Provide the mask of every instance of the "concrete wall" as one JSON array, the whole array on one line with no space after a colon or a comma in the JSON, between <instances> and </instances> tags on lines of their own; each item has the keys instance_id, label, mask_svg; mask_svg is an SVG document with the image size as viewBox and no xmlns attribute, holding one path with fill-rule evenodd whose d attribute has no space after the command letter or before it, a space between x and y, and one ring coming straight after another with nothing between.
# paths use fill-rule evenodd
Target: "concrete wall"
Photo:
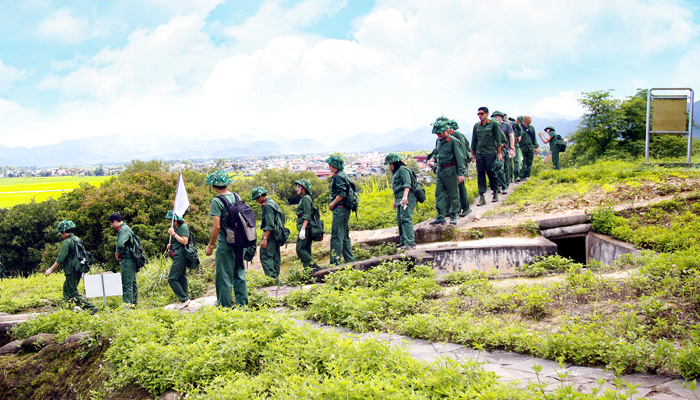
<instances>
[{"instance_id":1,"label":"concrete wall","mask_svg":"<svg viewBox=\"0 0 700 400\"><path fill-rule=\"evenodd\" d=\"M487 271L496 270L503 273L514 273L517 266L533 262L538 256L553 255L557 253L557 245L543 237L535 238L493 238L463 242L452 242L434 243L430 245L422 245L420 249L432 255L434 260L434 268L438 276L453 272L478 270L479 271Z\"/></svg>"},{"instance_id":2,"label":"concrete wall","mask_svg":"<svg viewBox=\"0 0 700 400\"><path fill-rule=\"evenodd\" d=\"M631 254L636 255L641 252L631 244L626 242L623 242L608 236L591 232L586 237L586 260L587 264L591 260L597 260L604 264L609 264L618 258L623 254Z\"/></svg>"}]
</instances>

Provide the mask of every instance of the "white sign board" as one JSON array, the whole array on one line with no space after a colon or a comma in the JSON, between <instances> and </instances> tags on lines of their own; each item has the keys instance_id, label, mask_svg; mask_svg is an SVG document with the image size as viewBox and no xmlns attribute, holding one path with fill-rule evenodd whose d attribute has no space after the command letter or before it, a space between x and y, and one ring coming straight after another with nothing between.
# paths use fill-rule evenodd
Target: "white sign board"
<instances>
[{"instance_id":1,"label":"white sign board","mask_svg":"<svg viewBox=\"0 0 700 400\"><path fill-rule=\"evenodd\" d=\"M123 295L122 286L121 273L103 273L105 274L89 275L84 275L84 281L86 292L86 297L90 298Z\"/></svg>"}]
</instances>

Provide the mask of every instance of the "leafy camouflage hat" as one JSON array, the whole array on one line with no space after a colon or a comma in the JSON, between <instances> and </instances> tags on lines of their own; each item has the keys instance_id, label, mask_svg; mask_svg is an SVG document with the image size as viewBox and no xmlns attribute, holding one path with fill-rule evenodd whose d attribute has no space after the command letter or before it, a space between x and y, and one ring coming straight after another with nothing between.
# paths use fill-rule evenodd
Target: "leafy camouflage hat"
<instances>
[{"instance_id":1,"label":"leafy camouflage hat","mask_svg":"<svg viewBox=\"0 0 700 400\"><path fill-rule=\"evenodd\" d=\"M342 156L338 155L331 155L330 157L325 160L325 162L341 170L344 168L344 161Z\"/></svg>"},{"instance_id":2,"label":"leafy camouflage hat","mask_svg":"<svg viewBox=\"0 0 700 400\"><path fill-rule=\"evenodd\" d=\"M545 128L545 132L548 129L552 130L551 131L551 132L555 132L555 128L552 126L548 126Z\"/></svg>"},{"instance_id":3,"label":"leafy camouflage hat","mask_svg":"<svg viewBox=\"0 0 700 400\"><path fill-rule=\"evenodd\" d=\"M67 230L72 229L76 227L75 223L70 220L64 220L60 222L59 222L56 229L56 232L63 232Z\"/></svg>"},{"instance_id":4,"label":"leafy camouflage hat","mask_svg":"<svg viewBox=\"0 0 700 400\"><path fill-rule=\"evenodd\" d=\"M224 187L229 185L233 183L233 181L225 171L221 170L222 171L216 171L210 174L207 178L205 182L207 185L214 186Z\"/></svg>"},{"instance_id":5,"label":"leafy camouflage hat","mask_svg":"<svg viewBox=\"0 0 700 400\"><path fill-rule=\"evenodd\" d=\"M492 171L496 172L500 171L503 167L503 163L497 159L495 159L492 166Z\"/></svg>"},{"instance_id":6,"label":"leafy camouflage hat","mask_svg":"<svg viewBox=\"0 0 700 400\"><path fill-rule=\"evenodd\" d=\"M491 115L492 117L499 116L504 117L504 113L500 111L496 110L494 111L493 111Z\"/></svg>"},{"instance_id":7,"label":"leafy camouflage hat","mask_svg":"<svg viewBox=\"0 0 700 400\"><path fill-rule=\"evenodd\" d=\"M389 153L385 156L385 160L384 164L392 164L401 160L402 159L400 155L392 152L393 153Z\"/></svg>"},{"instance_id":8,"label":"leafy camouflage hat","mask_svg":"<svg viewBox=\"0 0 700 400\"><path fill-rule=\"evenodd\" d=\"M524 123L524 116L521 115L517 117L517 120Z\"/></svg>"},{"instance_id":9,"label":"leafy camouflage hat","mask_svg":"<svg viewBox=\"0 0 700 400\"><path fill-rule=\"evenodd\" d=\"M164 218L168 220L173 220L173 216L174 216L174 220L180 222L184 222L184 220L182 217L178 216L175 214L173 214L173 210L169 210L166 214Z\"/></svg>"},{"instance_id":10,"label":"leafy camouflage hat","mask_svg":"<svg viewBox=\"0 0 700 400\"><path fill-rule=\"evenodd\" d=\"M254 187L251 192L251 200L254 200L259 197L267 193L267 191L264 187L260 186L256 186L258 187Z\"/></svg>"},{"instance_id":11,"label":"leafy camouflage hat","mask_svg":"<svg viewBox=\"0 0 700 400\"><path fill-rule=\"evenodd\" d=\"M450 129L455 130L455 131L459 129L459 127L458 123L454 120L449 120L447 124Z\"/></svg>"},{"instance_id":12,"label":"leafy camouflage hat","mask_svg":"<svg viewBox=\"0 0 700 400\"><path fill-rule=\"evenodd\" d=\"M431 125L433 125L432 132L433 134L437 134L442 133L449 129L448 124L449 120L444 117L440 117Z\"/></svg>"},{"instance_id":13,"label":"leafy camouflage hat","mask_svg":"<svg viewBox=\"0 0 700 400\"><path fill-rule=\"evenodd\" d=\"M298 179L300 180L296 180L294 183L299 185L303 187L306 190L307 194L311 194L311 182L307 179Z\"/></svg>"}]
</instances>

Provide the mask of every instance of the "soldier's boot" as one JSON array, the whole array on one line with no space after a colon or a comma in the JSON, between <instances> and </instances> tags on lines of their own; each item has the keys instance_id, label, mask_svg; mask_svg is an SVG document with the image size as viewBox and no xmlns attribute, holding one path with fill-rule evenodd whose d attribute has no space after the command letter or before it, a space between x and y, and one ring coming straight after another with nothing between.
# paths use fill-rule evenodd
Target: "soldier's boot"
<instances>
[{"instance_id":1,"label":"soldier's boot","mask_svg":"<svg viewBox=\"0 0 700 400\"><path fill-rule=\"evenodd\" d=\"M485 199L484 194L480 194L480 196L479 200L477 204L477 206L482 206L486 204L486 203Z\"/></svg>"},{"instance_id":2,"label":"soldier's boot","mask_svg":"<svg viewBox=\"0 0 700 400\"><path fill-rule=\"evenodd\" d=\"M498 193L497 191L493 191L492 203L493 202L497 202L498 200Z\"/></svg>"}]
</instances>

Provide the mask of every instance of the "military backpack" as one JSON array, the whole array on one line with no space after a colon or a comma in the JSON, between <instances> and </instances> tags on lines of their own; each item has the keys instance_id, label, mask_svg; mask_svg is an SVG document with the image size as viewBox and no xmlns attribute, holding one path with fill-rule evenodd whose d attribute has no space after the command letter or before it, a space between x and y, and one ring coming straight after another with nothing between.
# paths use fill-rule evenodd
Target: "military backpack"
<instances>
[{"instance_id":1,"label":"military backpack","mask_svg":"<svg viewBox=\"0 0 700 400\"><path fill-rule=\"evenodd\" d=\"M81 240L75 236L71 236L72 241L75 243L75 255L73 259L73 267L76 272L81 273L88 273L93 262L94 261L92 255L85 248Z\"/></svg>"},{"instance_id":2,"label":"military backpack","mask_svg":"<svg viewBox=\"0 0 700 400\"><path fill-rule=\"evenodd\" d=\"M198 252L196 248L196 240L194 234L190 231L188 238L188 245L184 246L185 252L185 257L187 264L188 269L195 269L199 267L200 261L198 256Z\"/></svg>"},{"instance_id":3,"label":"military backpack","mask_svg":"<svg viewBox=\"0 0 700 400\"><path fill-rule=\"evenodd\" d=\"M227 211L226 217L222 219L223 223L221 228L225 229L226 237L226 241L229 246L240 249L255 245L257 239L255 217L254 211L246 204L242 200L238 194L234 193L235 203L229 202L223 194L217 197L224 205Z\"/></svg>"},{"instance_id":4,"label":"military backpack","mask_svg":"<svg viewBox=\"0 0 700 400\"><path fill-rule=\"evenodd\" d=\"M145 265L147 261L146 257L141 245L140 239L132 230L131 236L129 240L129 249L131 254L131 258L134 260L135 266L135 272L139 272Z\"/></svg>"}]
</instances>

